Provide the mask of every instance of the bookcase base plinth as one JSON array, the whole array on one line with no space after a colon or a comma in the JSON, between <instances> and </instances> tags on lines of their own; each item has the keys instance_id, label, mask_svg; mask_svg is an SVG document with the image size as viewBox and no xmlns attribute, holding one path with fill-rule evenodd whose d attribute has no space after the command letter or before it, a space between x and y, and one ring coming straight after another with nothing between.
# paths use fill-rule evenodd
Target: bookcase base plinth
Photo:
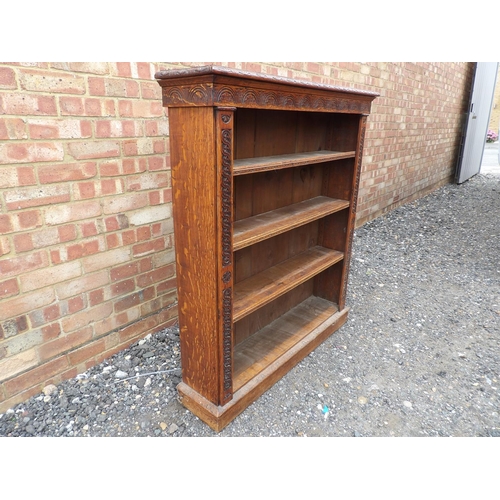
<instances>
[{"instance_id":1,"label":"bookcase base plinth","mask_svg":"<svg viewBox=\"0 0 500 500\"><path fill-rule=\"evenodd\" d=\"M348 316L349 308L347 307L337 312L307 334L285 353L271 363L236 391L234 392L232 400L223 406L217 406L209 401L182 381L177 387L181 403L214 430L218 433L251 404L287 373L305 357L337 330L346 322Z\"/></svg>"}]
</instances>

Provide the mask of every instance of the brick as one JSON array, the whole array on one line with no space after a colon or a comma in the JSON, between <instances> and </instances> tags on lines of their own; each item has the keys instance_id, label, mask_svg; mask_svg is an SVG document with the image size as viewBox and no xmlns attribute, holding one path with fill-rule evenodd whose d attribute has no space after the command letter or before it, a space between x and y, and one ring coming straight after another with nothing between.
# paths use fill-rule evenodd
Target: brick
<instances>
[{"instance_id":1,"label":"brick","mask_svg":"<svg viewBox=\"0 0 500 500\"><path fill-rule=\"evenodd\" d=\"M33 242L31 234L16 234L13 239L14 241L14 247L17 253L21 253L35 249Z\"/></svg>"},{"instance_id":2,"label":"brick","mask_svg":"<svg viewBox=\"0 0 500 500\"><path fill-rule=\"evenodd\" d=\"M144 208L135 212L128 217L130 224L138 226L140 225L149 224L167 219L169 219L172 215L171 205L166 204L164 205Z\"/></svg>"},{"instance_id":3,"label":"brick","mask_svg":"<svg viewBox=\"0 0 500 500\"><path fill-rule=\"evenodd\" d=\"M99 233L98 229L95 222L91 221L93 222L87 222L80 224L80 229L83 237L88 237L96 235Z\"/></svg>"},{"instance_id":4,"label":"brick","mask_svg":"<svg viewBox=\"0 0 500 500\"><path fill-rule=\"evenodd\" d=\"M130 249L126 248L119 248L101 253L97 255L88 257L82 259L85 274L100 270L113 267L119 264L129 261L131 257L130 254Z\"/></svg>"},{"instance_id":5,"label":"brick","mask_svg":"<svg viewBox=\"0 0 500 500\"><path fill-rule=\"evenodd\" d=\"M114 97L139 97L139 85L137 81L118 78L106 78L88 77L89 87L89 91L90 95Z\"/></svg>"},{"instance_id":6,"label":"brick","mask_svg":"<svg viewBox=\"0 0 500 500\"><path fill-rule=\"evenodd\" d=\"M107 302L84 310L65 318L61 321L62 327L64 332L71 332L75 330L84 328L93 323L101 320L111 315L113 311L113 304Z\"/></svg>"},{"instance_id":7,"label":"brick","mask_svg":"<svg viewBox=\"0 0 500 500\"><path fill-rule=\"evenodd\" d=\"M128 217L124 214L117 214L119 215L104 218L104 220L106 231L114 231L122 229L125 229L129 227L129 222Z\"/></svg>"},{"instance_id":8,"label":"brick","mask_svg":"<svg viewBox=\"0 0 500 500\"><path fill-rule=\"evenodd\" d=\"M152 256L152 259L154 267L160 267L164 266L168 264L175 263L175 253L173 249L170 249L165 251L156 253Z\"/></svg>"},{"instance_id":9,"label":"brick","mask_svg":"<svg viewBox=\"0 0 500 500\"><path fill-rule=\"evenodd\" d=\"M69 222L87 219L92 219L101 215L101 208L98 201L86 201L84 202L79 202L68 205L48 207L45 211L45 220L46 224L51 225L63 224Z\"/></svg>"},{"instance_id":10,"label":"brick","mask_svg":"<svg viewBox=\"0 0 500 500\"><path fill-rule=\"evenodd\" d=\"M159 320L157 315L154 315L147 318L141 320L126 328L122 329L119 333L119 340L120 344L124 342L129 341L140 338L145 336L149 333L154 329L158 327Z\"/></svg>"},{"instance_id":11,"label":"brick","mask_svg":"<svg viewBox=\"0 0 500 500\"><path fill-rule=\"evenodd\" d=\"M65 356L62 356L37 367L20 376L14 378L5 382L5 390L8 397L34 386L40 386L48 379L68 368L68 362Z\"/></svg>"},{"instance_id":12,"label":"brick","mask_svg":"<svg viewBox=\"0 0 500 500\"><path fill-rule=\"evenodd\" d=\"M57 109L55 97L49 96L40 96L23 93L19 94L3 94L0 109L4 113L10 115L50 115L57 116Z\"/></svg>"},{"instance_id":13,"label":"brick","mask_svg":"<svg viewBox=\"0 0 500 500\"><path fill-rule=\"evenodd\" d=\"M106 197L106 195L123 193L124 189L123 190L122 179L105 179L100 181L101 195Z\"/></svg>"},{"instance_id":14,"label":"brick","mask_svg":"<svg viewBox=\"0 0 500 500\"><path fill-rule=\"evenodd\" d=\"M165 116L163 118L152 121L146 121L146 134L148 137L157 136L162 136L166 137L169 136L169 125Z\"/></svg>"},{"instance_id":15,"label":"brick","mask_svg":"<svg viewBox=\"0 0 500 500\"><path fill-rule=\"evenodd\" d=\"M116 72L117 76L127 77L131 77L132 75L130 62L117 62L116 65Z\"/></svg>"},{"instance_id":16,"label":"brick","mask_svg":"<svg viewBox=\"0 0 500 500\"><path fill-rule=\"evenodd\" d=\"M129 279L127 280L121 281L112 285L110 288L111 293L111 297L114 297L122 295L133 292L135 289L135 283L133 279Z\"/></svg>"},{"instance_id":17,"label":"brick","mask_svg":"<svg viewBox=\"0 0 500 500\"><path fill-rule=\"evenodd\" d=\"M69 68L71 71L78 72L96 74L103 75L109 73L109 63L105 62L69 62Z\"/></svg>"},{"instance_id":18,"label":"brick","mask_svg":"<svg viewBox=\"0 0 500 500\"><path fill-rule=\"evenodd\" d=\"M97 158L106 158L120 156L120 148L118 142L108 141L90 141L88 142L73 142L68 144L68 147L70 155L77 160L81 160Z\"/></svg>"},{"instance_id":19,"label":"brick","mask_svg":"<svg viewBox=\"0 0 500 500\"><path fill-rule=\"evenodd\" d=\"M15 76L15 72L12 68L4 67L0 67L0 89L13 89L17 88L17 84Z\"/></svg>"},{"instance_id":20,"label":"brick","mask_svg":"<svg viewBox=\"0 0 500 500\"><path fill-rule=\"evenodd\" d=\"M34 167L30 166L16 166L17 174L17 186L23 186L32 185L36 184L36 179L35 174Z\"/></svg>"},{"instance_id":21,"label":"brick","mask_svg":"<svg viewBox=\"0 0 500 500\"><path fill-rule=\"evenodd\" d=\"M33 119L28 121L28 128L31 139L47 139L62 138L66 139L83 138L87 138L92 136L91 122L79 120L68 120L70 119L58 120L50 119L38 120Z\"/></svg>"},{"instance_id":22,"label":"brick","mask_svg":"<svg viewBox=\"0 0 500 500\"><path fill-rule=\"evenodd\" d=\"M138 273L139 265L137 261L133 261L135 262L130 262L124 265L116 266L110 270L110 277L112 282L118 281L134 276Z\"/></svg>"},{"instance_id":23,"label":"brick","mask_svg":"<svg viewBox=\"0 0 500 500\"><path fill-rule=\"evenodd\" d=\"M11 216L7 214L0 214L0 234L6 234L14 231L14 227L13 225Z\"/></svg>"},{"instance_id":24,"label":"brick","mask_svg":"<svg viewBox=\"0 0 500 500\"><path fill-rule=\"evenodd\" d=\"M6 205L9 210L18 210L33 207L48 205L53 205L59 203L67 203L71 200L69 186L61 185L57 185L53 186L45 186L34 188L19 189L15 191L9 191L4 194Z\"/></svg>"},{"instance_id":25,"label":"brick","mask_svg":"<svg viewBox=\"0 0 500 500\"><path fill-rule=\"evenodd\" d=\"M42 313L44 322L51 322L61 317L61 308L59 303L55 304L53 304L48 307L44 308Z\"/></svg>"},{"instance_id":26,"label":"brick","mask_svg":"<svg viewBox=\"0 0 500 500\"><path fill-rule=\"evenodd\" d=\"M43 341L46 342L54 339L58 337L61 332L60 324L58 323L52 323L52 324L44 326L41 330L42 331Z\"/></svg>"},{"instance_id":27,"label":"brick","mask_svg":"<svg viewBox=\"0 0 500 500\"><path fill-rule=\"evenodd\" d=\"M97 289L109 284L108 271L106 270L91 274L85 274L79 278L65 283L56 284L55 288L57 295L60 299L67 299L95 289Z\"/></svg>"},{"instance_id":28,"label":"brick","mask_svg":"<svg viewBox=\"0 0 500 500\"><path fill-rule=\"evenodd\" d=\"M127 191L131 191L148 190L161 188L169 186L169 174L165 172L159 173L146 173L140 176L133 176L126 179L126 183Z\"/></svg>"},{"instance_id":29,"label":"brick","mask_svg":"<svg viewBox=\"0 0 500 500\"><path fill-rule=\"evenodd\" d=\"M38 358L35 347L31 349L6 358L0 361L0 381L8 379L26 370L35 366L38 362Z\"/></svg>"},{"instance_id":30,"label":"brick","mask_svg":"<svg viewBox=\"0 0 500 500\"><path fill-rule=\"evenodd\" d=\"M120 235L115 233L111 234L106 235L106 244L108 249L112 249L121 246L121 242Z\"/></svg>"},{"instance_id":31,"label":"brick","mask_svg":"<svg viewBox=\"0 0 500 500\"><path fill-rule=\"evenodd\" d=\"M67 259L70 260L79 259L85 256L91 255L96 253L104 249L100 247L100 240L95 239L90 241L75 244L67 247Z\"/></svg>"},{"instance_id":32,"label":"brick","mask_svg":"<svg viewBox=\"0 0 500 500\"><path fill-rule=\"evenodd\" d=\"M41 251L29 255L16 257L9 259L0 260L0 274L4 278L11 276L17 276L23 273L32 272L35 270L48 265L47 253Z\"/></svg>"},{"instance_id":33,"label":"brick","mask_svg":"<svg viewBox=\"0 0 500 500\"><path fill-rule=\"evenodd\" d=\"M166 144L166 140L162 139L158 139L160 140L154 140L153 143L153 150L154 154L162 154L168 151Z\"/></svg>"},{"instance_id":34,"label":"brick","mask_svg":"<svg viewBox=\"0 0 500 500\"><path fill-rule=\"evenodd\" d=\"M0 282L0 300L3 299L16 295L19 293L19 289L17 281L15 278L14 278Z\"/></svg>"},{"instance_id":35,"label":"brick","mask_svg":"<svg viewBox=\"0 0 500 500\"><path fill-rule=\"evenodd\" d=\"M141 94L142 99L156 99L161 100L161 87L155 82L147 81L149 82L140 82Z\"/></svg>"},{"instance_id":36,"label":"brick","mask_svg":"<svg viewBox=\"0 0 500 500\"><path fill-rule=\"evenodd\" d=\"M92 307L103 302L105 300L104 295L104 288L100 288L102 289L90 291L88 295L89 305Z\"/></svg>"},{"instance_id":37,"label":"brick","mask_svg":"<svg viewBox=\"0 0 500 500\"><path fill-rule=\"evenodd\" d=\"M161 102L149 101L144 100L130 101L120 100L118 104L118 111L120 116L124 117L147 118L164 116Z\"/></svg>"},{"instance_id":38,"label":"brick","mask_svg":"<svg viewBox=\"0 0 500 500\"><path fill-rule=\"evenodd\" d=\"M154 294L154 288L151 288L140 291L129 295L120 300L116 301L114 305L114 311L117 313L125 310L142 303L153 298Z\"/></svg>"},{"instance_id":39,"label":"brick","mask_svg":"<svg viewBox=\"0 0 500 500\"><path fill-rule=\"evenodd\" d=\"M25 292L31 291L59 283L79 277L82 273L81 265L80 262L70 262L54 266L49 267L35 271L25 275L20 276L21 289Z\"/></svg>"},{"instance_id":40,"label":"brick","mask_svg":"<svg viewBox=\"0 0 500 500\"><path fill-rule=\"evenodd\" d=\"M30 91L55 93L74 94L84 94L86 91L85 78L82 76L71 74L64 72L47 71L31 70L19 70L19 80L22 89Z\"/></svg>"},{"instance_id":41,"label":"brick","mask_svg":"<svg viewBox=\"0 0 500 500\"><path fill-rule=\"evenodd\" d=\"M110 161L108 162L104 162L100 164L99 169L100 175L105 177L112 176L117 176L122 174L121 167L120 169L120 164L116 161Z\"/></svg>"},{"instance_id":42,"label":"brick","mask_svg":"<svg viewBox=\"0 0 500 500\"><path fill-rule=\"evenodd\" d=\"M150 226L142 226L144 227L139 227L136 231L137 237L137 241L143 241L150 240L151 238L151 230Z\"/></svg>"},{"instance_id":43,"label":"brick","mask_svg":"<svg viewBox=\"0 0 500 500\"><path fill-rule=\"evenodd\" d=\"M105 350L106 344L104 339L100 339L80 348L73 351L68 354L68 358L71 365L76 365L93 358Z\"/></svg>"},{"instance_id":44,"label":"brick","mask_svg":"<svg viewBox=\"0 0 500 500\"><path fill-rule=\"evenodd\" d=\"M103 120L96 122L96 137L100 138L123 137L134 137L142 134L142 129L141 124L132 120Z\"/></svg>"},{"instance_id":45,"label":"brick","mask_svg":"<svg viewBox=\"0 0 500 500\"><path fill-rule=\"evenodd\" d=\"M132 248L134 257L137 257L164 250L166 248L166 244L164 238L159 238L148 242L134 245Z\"/></svg>"},{"instance_id":46,"label":"brick","mask_svg":"<svg viewBox=\"0 0 500 500\"><path fill-rule=\"evenodd\" d=\"M67 301L68 309L68 315L70 315L82 310L86 307L87 307L85 296L81 296L74 297L70 299Z\"/></svg>"},{"instance_id":47,"label":"brick","mask_svg":"<svg viewBox=\"0 0 500 500\"><path fill-rule=\"evenodd\" d=\"M24 119L18 118L0 118L0 140L18 140L27 139L28 137L26 129L26 123Z\"/></svg>"},{"instance_id":48,"label":"brick","mask_svg":"<svg viewBox=\"0 0 500 500\"><path fill-rule=\"evenodd\" d=\"M135 193L121 196L114 198L106 199L102 201L103 211L104 214L117 214L136 210L145 207L148 203L148 198L146 193Z\"/></svg>"},{"instance_id":49,"label":"brick","mask_svg":"<svg viewBox=\"0 0 500 500\"><path fill-rule=\"evenodd\" d=\"M16 336L6 341L4 345L5 345L7 353L7 357L16 355L25 351L30 350L41 344L43 340L43 336L41 330L32 330Z\"/></svg>"},{"instance_id":50,"label":"brick","mask_svg":"<svg viewBox=\"0 0 500 500\"><path fill-rule=\"evenodd\" d=\"M156 191L152 192L149 192L148 194L149 200L149 204L152 205L158 205L162 203L161 194L160 192Z\"/></svg>"},{"instance_id":51,"label":"brick","mask_svg":"<svg viewBox=\"0 0 500 500\"><path fill-rule=\"evenodd\" d=\"M20 230L33 229L42 226L42 220L41 215L39 210L32 210L28 211L25 211L15 215L14 217L18 220L16 225Z\"/></svg>"},{"instance_id":52,"label":"brick","mask_svg":"<svg viewBox=\"0 0 500 500\"><path fill-rule=\"evenodd\" d=\"M2 335L6 338L14 337L23 332L27 330L28 324L26 316L24 315L11 319L6 321L1 325L2 329Z\"/></svg>"},{"instance_id":53,"label":"brick","mask_svg":"<svg viewBox=\"0 0 500 500\"><path fill-rule=\"evenodd\" d=\"M75 198L79 200L91 199L96 197L96 186L94 182L84 182L76 184L75 194Z\"/></svg>"},{"instance_id":54,"label":"brick","mask_svg":"<svg viewBox=\"0 0 500 500\"><path fill-rule=\"evenodd\" d=\"M163 281L157 285L156 291L157 295L161 295L166 293L173 292L172 294L175 299L176 293L177 279L178 278L174 277L173 278Z\"/></svg>"},{"instance_id":55,"label":"brick","mask_svg":"<svg viewBox=\"0 0 500 500\"><path fill-rule=\"evenodd\" d=\"M62 144L58 143L27 143L9 142L11 143L0 144L0 164L33 163L39 162L60 161L64 159L64 150Z\"/></svg>"},{"instance_id":56,"label":"brick","mask_svg":"<svg viewBox=\"0 0 500 500\"><path fill-rule=\"evenodd\" d=\"M137 64L136 62L138 78L142 79L151 80L153 77L155 72L154 67L151 63L145 62L138 62Z\"/></svg>"},{"instance_id":57,"label":"brick","mask_svg":"<svg viewBox=\"0 0 500 500\"><path fill-rule=\"evenodd\" d=\"M109 317L94 324L94 328L95 332L94 337L98 338L109 333L118 328L119 328L128 323L128 317L125 315L121 317L118 315L113 315ZM110 337L113 338L113 333L104 339L107 346L109 345Z\"/></svg>"},{"instance_id":58,"label":"brick","mask_svg":"<svg viewBox=\"0 0 500 500\"><path fill-rule=\"evenodd\" d=\"M62 116L83 116L87 114L84 108L84 103L82 97L70 97L62 96L58 98Z\"/></svg>"},{"instance_id":59,"label":"brick","mask_svg":"<svg viewBox=\"0 0 500 500\"><path fill-rule=\"evenodd\" d=\"M10 243L9 239L6 237L0 237L0 257L4 255L5 255L9 254L11 250ZM1 225L1 217L3 216L0 216L0 227ZM0 233L2 232L0 228Z\"/></svg>"},{"instance_id":60,"label":"brick","mask_svg":"<svg viewBox=\"0 0 500 500\"><path fill-rule=\"evenodd\" d=\"M137 286L142 287L146 287L159 282L173 276L175 272L175 268L174 264L171 264L154 270L137 277Z\"/></svg>"},{"instance_id":61,"label":"brick","mask_svg":"<svg viewBox=\"0 0 500 500\"><path fill-rule=\"evenodd\" d=\"M43 184L71 181L83 180L95 177L97 173L97 166L95 162L87 162L83 163L76 163L38 166L38 173L40 181Z\"/></svg>"},{"instance_id":62,"label":"brick","mask_svg":"<svg viewBox=\"0 0 500 500\"><path fill-rule=\"evenodd\" d=\"M64 226L44 229L40 231L34 232L28 235L34 248L37 249L46 247L65 242L73 240L76 238L76 229L74 225Z\"/></svg>"}]
</instances>

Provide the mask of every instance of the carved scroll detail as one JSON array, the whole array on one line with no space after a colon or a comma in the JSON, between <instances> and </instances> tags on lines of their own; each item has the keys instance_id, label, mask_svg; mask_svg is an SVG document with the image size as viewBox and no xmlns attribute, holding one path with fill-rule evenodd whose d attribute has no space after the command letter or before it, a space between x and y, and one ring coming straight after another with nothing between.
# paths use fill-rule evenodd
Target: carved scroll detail
<instances>
[{"instance_id":1,"label":"carved scroll detail","mask_svg":"<svg viewBox=\"0 0 500 500\"><path fill-rule=\"evenodd\" d=\"M222 203L222 262L223 266L229 266L232 262L231 233L231 190L232 186L231 169L231 161L232 131L228 129L222 129L222 177L221 181Z\"/></svg>"},{"instance_id":2,"label":"carved scroll detail","mask_svg":"<svg viewBox=\"0 0 500 500\"><path fill-rule=\"evenodd\" d=\"M281 109L360 113L360 114L369 113L371 105L371 101L354 98L322 95L312 95L297 89L292 92L284 90L253 89L241 86L219 85L201 85L193 86L173 85L163 87L163 106L182 105L208 105L212 104L224 106L250 107L273 107Z\"/></svg>"},{"instance_id":3,"label":"carved scroll detail","mask_svg":"<svg viewBox=\"0 0 500 500\"><path fill-rule=\"evenodd\" d=\"M250 89L243 87L233 87L225 86L223 87L214 87L213 92L213 98L214 102L224 104L229 104L237 106L250 107L261 106L265 107L270 105L284 109L311 110L346 111L356 113L365 113L370 111L370 102L366 101L354 100L347 98L312 96L306 93L298 92L271 92L267 90L260 90Z\"/></svg>"},{"instance_id":4,"label":"carved scroll detail","mask_svg":"<svg viewBox=\"0 0 500 500\"><path fill-rule=\"evenodd\" d=\"M228 400L232 395L232 288L226 288L223 292L222 310L223 318L223 378L224 400Z\"/></svg>"},{"instance_id":5,"label":"carved scroll detail","mask_svg":"<svg viewBox=\"0 0 500 500\"><path fill-rule=\"evenodd\" d=\"M219 161L220 203L219 207L220 269L220 284L221 294L220 298L221 318L221 355L221 401L223 405L232 398L232 339L233 321L232 317L233 301L232 283L233 273L232 228L232 161L233 135L232 122L233 116L232 112L219 108L218 112L219 122Z\"/></svg>"}]
</instances>

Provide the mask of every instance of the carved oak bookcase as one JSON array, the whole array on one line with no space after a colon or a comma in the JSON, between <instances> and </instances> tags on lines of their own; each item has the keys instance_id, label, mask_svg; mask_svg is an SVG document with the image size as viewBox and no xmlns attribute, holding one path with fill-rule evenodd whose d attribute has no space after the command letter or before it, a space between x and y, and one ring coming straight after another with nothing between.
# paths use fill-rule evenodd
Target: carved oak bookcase
<instances>
[{"instance_id":1,"label":"carved oak bookcase","mask_svg":"<svg viewBox=\"0 0 500 500\"><path fill-rule=\"evenodd\" d=\"M379 94L213 66L190 69L161 71L154 76L162 88L163 105L168 107L181 350L182 378L178 390L182 404L218 432L345 322L348 312L345 300L365 128L372 101Z\"/></svg>"}]
</instances>

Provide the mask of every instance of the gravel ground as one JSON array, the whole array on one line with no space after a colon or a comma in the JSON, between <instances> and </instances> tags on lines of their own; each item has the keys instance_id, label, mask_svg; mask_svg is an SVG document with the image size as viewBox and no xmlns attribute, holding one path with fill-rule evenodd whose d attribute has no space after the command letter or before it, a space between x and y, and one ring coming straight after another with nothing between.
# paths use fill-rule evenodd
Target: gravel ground
<instances>
[{"instance_id":1,"label":"gravel ground","mask_svg":"<svg viewBox=\"0 0 500 500\"><path fill-rule=\"evenodd\" d=\"M461 185L447 185L424 198L401 207L359 228L355 233L347 302L351 309L348 322L223 430L220 436L500 436L500 265L500 176L480 175ZM44 392L0 415L0 436L217 436L210 428L179 404L175 387L180 380L180 355L178 330L174 327L148 337L83 374L56 387L46 387Z\"/></svg>"}]
</instances>

